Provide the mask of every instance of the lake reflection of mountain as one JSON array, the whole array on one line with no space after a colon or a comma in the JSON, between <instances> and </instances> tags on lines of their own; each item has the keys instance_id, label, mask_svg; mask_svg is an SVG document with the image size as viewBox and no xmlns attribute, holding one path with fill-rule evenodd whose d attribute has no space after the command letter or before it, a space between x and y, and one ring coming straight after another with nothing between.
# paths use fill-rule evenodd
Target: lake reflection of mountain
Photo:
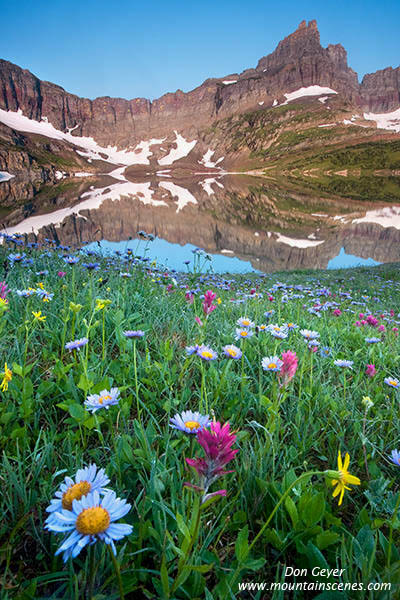
<instances>
[{"instance_id":1,"label":"lake reflection of mountain","mask_svg":"<svg viewBox=\"0 0 400 600\"><path fill-rule=\"evenodd\" d=\"M172 180L167 172L159 173L147 180L127 181L122 173L123 169L116 169L112 177L66 180L55 186L44 188L22 207L2 217L4 230L10 233L23 233L38 239L53 238L63 245L79 246L85 241L106 240L116 242L134 237L141 229L171 243L181 246L188 244L204 248L206 252L248 261L256 270L269 271L311 268L326 268L335 257L349 255L378 262L400 261L400 206L385 207L371 203L322 197L303 189L285 189L272 180L244 175L239 176L216 174ZM11 180L0 185L18 185L18 181ZM162 262L166 256L157 256Z\"/></svg>"}]
</instances>

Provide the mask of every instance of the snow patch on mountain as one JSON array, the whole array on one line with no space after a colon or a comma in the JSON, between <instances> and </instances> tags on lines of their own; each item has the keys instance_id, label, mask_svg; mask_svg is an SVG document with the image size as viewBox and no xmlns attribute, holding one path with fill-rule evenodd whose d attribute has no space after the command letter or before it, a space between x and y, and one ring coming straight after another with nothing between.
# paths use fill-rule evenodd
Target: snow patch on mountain
<instances>
[{"instance_id":1,"label":"snow patch on mountain","mask_svg":"<svg viewBox=\"0 0 400 600\"><path fill-rule=\"evenodd\" d=\"M364 113L364 119L367 120L375 121L377 128L382 129L390 130L395 132L400 133L400 107L396 110L388 113Z\"/></svg>"},{"instance_id":2,"label":"snow patch on mountain","mask_svg":"<svg viewBox=\"0 0 400 600\"><path fill-rule=\"evenodd\" d=\"M172 148L168 154L162 158L157 161L161 165L169 165L178 160L187 156L197 143L197 139L189 142L182 136L176 131L174 131L176 138L175 142L176 144L176 148Z\"/></svg>"},{"instance_id":3,"label":"snow patch on mountain","mask_svg":"<svg viewBox=\"0 0 400 600\"><path fill-rule=\"evenodd\" d=\"M65 133L57 129L46 119L39 122L28 118L19 109L17 112L0 109L0 122L15 130L42 135L47 137L64 141L84 149L76 152L89 160L104 160L113 164L123 164L127 166L135 164L150 164L149 157L153 154L150 150L150 146L155 145L159 145L166 139L153 139L146 141L142 141L133 149L118 150L116 146L101 147L92 137L78 136L74 136L71 132L78 126L71 128Z\"/></svg>"},{"instance_id":4,"label":"snow patch on mountain","mask_svg":"<svg viewBox=\"0 0 400 600\"><path fill-rule=\"evenodd\" d=\"M218 164L224 160L224 157L218 158L215 162L211 160L212 156L216 153L210 149L207 150L207 151L199 162L199 164L203 164L206 167L213 168L217 166Z\"/></svg>"},{"instance_id":5,"label":"snow patch on mountain","mask_svg":"<svg viewBox=\"0 0 400 600\"><path fill-rule=\"evenodd\" d=\"M337 92L331 88L318 86L319 85L312 85L314 86L303 87L290 93L285 93L286 101L280 105L285 105L289 102L301 97L316 96L330 94L337 94Z\"/></svg>"}]
</instances>

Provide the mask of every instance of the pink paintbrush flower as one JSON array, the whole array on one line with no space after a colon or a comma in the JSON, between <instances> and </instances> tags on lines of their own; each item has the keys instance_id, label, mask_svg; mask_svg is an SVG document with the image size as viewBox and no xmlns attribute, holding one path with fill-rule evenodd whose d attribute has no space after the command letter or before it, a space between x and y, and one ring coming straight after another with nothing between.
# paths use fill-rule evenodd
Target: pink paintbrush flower
<instances>
[{"instance_id":1,"label":"pink paintbrush flower","mask_svg":"<svg viewBox=\"0 0 400 600\"><path fill-rule=\"evenodd\" d=\"M201 488L203 492L202 503L211 496L207 494L209 487L217 478L231 472L224 470L225 465L232 460L239 450L231 448L236 440L236 435L230 431L229 421L223 425L219 422L212 422L209 429L204 428L197 433L197 440L204 450L205 457L201 458L197 457L192 459L186 457L186 462L196 470L199 476ZM212 495L226 495L226 490L220 490Z\"/></svg>"},{"instance_id":2,"label":"pink paintbrush flower","mask_svg":"<svg viewBox=\"0 0 400 600\"><path fill-rule=\"evenodd\" d=\"M8 294L10 290L9 290L7 285L5 281L1 281L0 284L0 298L4 299L5 301L7 294Z\"/></svg>"},{"instance_id":3,"label":"pink paintbrush flower","mask_svg":"<svg viewBox=\"0 0 400 600\"><path fill-rule=\"evenodd\" d=\"M287 385L296 373L298 365L298 359L296 353L289 350L281 354L283 363L280 370L279 375L282 379L282 385Z\"/></svg>"},{"instance_id":4,"label":"pink paintbrush flower","mask_svg":"<svg viewBox=\"0 0 400 600\"><path fill-rule=\"evenodd\" d=\"M214 310L217 308L216 305L213 304L213 300L216 298L216 294L211 291L213 290L208 290L204 295L204 300L202 306L203 306L203 310L205 315L209 315Z\"/></svg>"},{"instance_id":5,"label":"pink paintbrush flower","mask_svg":"<svg viewBox=\"0 0 400 600\"><path fill-rule=\"evenodd\" d=\"M373 377L374 377L376 373L376 369L374 364L368 364L366 370L366 375L372 378Z\"/></svg>"}]
</instances>

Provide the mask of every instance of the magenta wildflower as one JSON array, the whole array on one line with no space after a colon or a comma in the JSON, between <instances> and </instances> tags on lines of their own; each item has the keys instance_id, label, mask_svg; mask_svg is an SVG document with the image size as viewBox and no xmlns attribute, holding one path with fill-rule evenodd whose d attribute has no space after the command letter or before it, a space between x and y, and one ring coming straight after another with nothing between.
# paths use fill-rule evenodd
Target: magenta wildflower
<instances>
[{"instance_id":1,"label":"magenta wildflower","mask_svg":"<svg viewBox=\"0 0 400 600\"><path fill-rule=\"evenodd\" d=\"M214 481L225 474L233 472L224 470L225 465L232 460L239 450L233 450L232 447L236 440L236 435L230 431L230 425L228 421L223 425L219 422L212 422L210 426L210 430L204 428L197 433L197 440L204 450L205 458L186 458L186 462L196 470L200 479L200 488L203 493L202 503L204 503L212 494L207 494L209 488ZM220 490L212 495L226 495L226 490ZM196 487L191 484L184 484L190 487Z\"/></svg>"},{"instance_id":2,"label":"magenta wildflower","mask_svg":"<svg viewBox=\"0 0 400 600\"><path fill-rule=\"evenodd\" d=\"M214 310L217 308L216 305L213 304L213 300L216 298L216 294L211 291L213 290L208 290L204 295L204 300L202 306L203 306L203 310L205 315L209 315Z\"/></svg>"},{"instance_id":3,"label":"magenta wildflower","mask_svg":"<svg viewBox=\"0 0 400 600\"><path fill-rule=\"evenodd\" d=\"M58 271L57 273L58 277L62 278L63 277L66 275L66 272L62 271Z\"/></svg>"},{"instance_id":4,"label":"magenta wildflower","mask_svg":"<svg viewBox=\"0 0 400 600\"><path fill-rule=\"evenodd\" d=\"M374 364L368 364L365 372L367 376L371 377L371 378L375 376L376 372L376 369Z\"/></svg>"},{"instance_id":5,"label":"magenta wildflower","mask_svg":"<svg viewBox=\"0 0 400 600\"><path fill-rule=\"evenodd\" d=\"M377 318L372 315L368 315L366 320L368 324L374 327L376 327L377 326L379 322Z\"/></svg>"},{"instance_id":6,"label":"magenta wildflower","mask_svg":"<svg viewBox=\"0 0 400 600\"><path fill-rule=\"evenodd\" d=\"M294 376L297 370L298 363L298 359L296 353L289 350L283 353L282 352L282 357L283 365L281 366L279 376L282 377L282 384L287 385Z\"/></svg>"},{"instance_id":7,"label":"magenta wildflower","mask_svg":"<svg viewBox=\"0 0 400 600\"><path fill-rule=\"evenodd\" d=\"M5 281L1 281L3 282L0 282L0 298L4 300L6 299L6 297L10 290L9 289Z\"/></svg>"}]
</instances>

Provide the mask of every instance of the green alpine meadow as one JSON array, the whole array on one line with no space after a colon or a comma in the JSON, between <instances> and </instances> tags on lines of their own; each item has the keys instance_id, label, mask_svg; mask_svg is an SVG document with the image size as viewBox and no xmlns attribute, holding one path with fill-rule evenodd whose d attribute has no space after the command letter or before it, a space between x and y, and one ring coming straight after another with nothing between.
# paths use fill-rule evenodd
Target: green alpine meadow
<instances>
[{"instance_id":1,"label":"green alpine meadow","mask_svg":"<svg viewBox=\"0 0 400 600\"><path fill-rule=\"evenodd\" d=\"M106 256L45 244L28 243L22 236L4 237L1 249L0 318L2 360L0 418L1 470L1 598L165 598L285 598L285 590L294 590L293 598L329 598L328 589L339 598L362 597L395 598L400 575L399 532L399 373L400 273L398 265L342 270L240 275L214 274L209 256L198 248L184 271L176 272L129 250ZM253 582L277 586L264 597Z\"/></svg>"}]
</instances>

